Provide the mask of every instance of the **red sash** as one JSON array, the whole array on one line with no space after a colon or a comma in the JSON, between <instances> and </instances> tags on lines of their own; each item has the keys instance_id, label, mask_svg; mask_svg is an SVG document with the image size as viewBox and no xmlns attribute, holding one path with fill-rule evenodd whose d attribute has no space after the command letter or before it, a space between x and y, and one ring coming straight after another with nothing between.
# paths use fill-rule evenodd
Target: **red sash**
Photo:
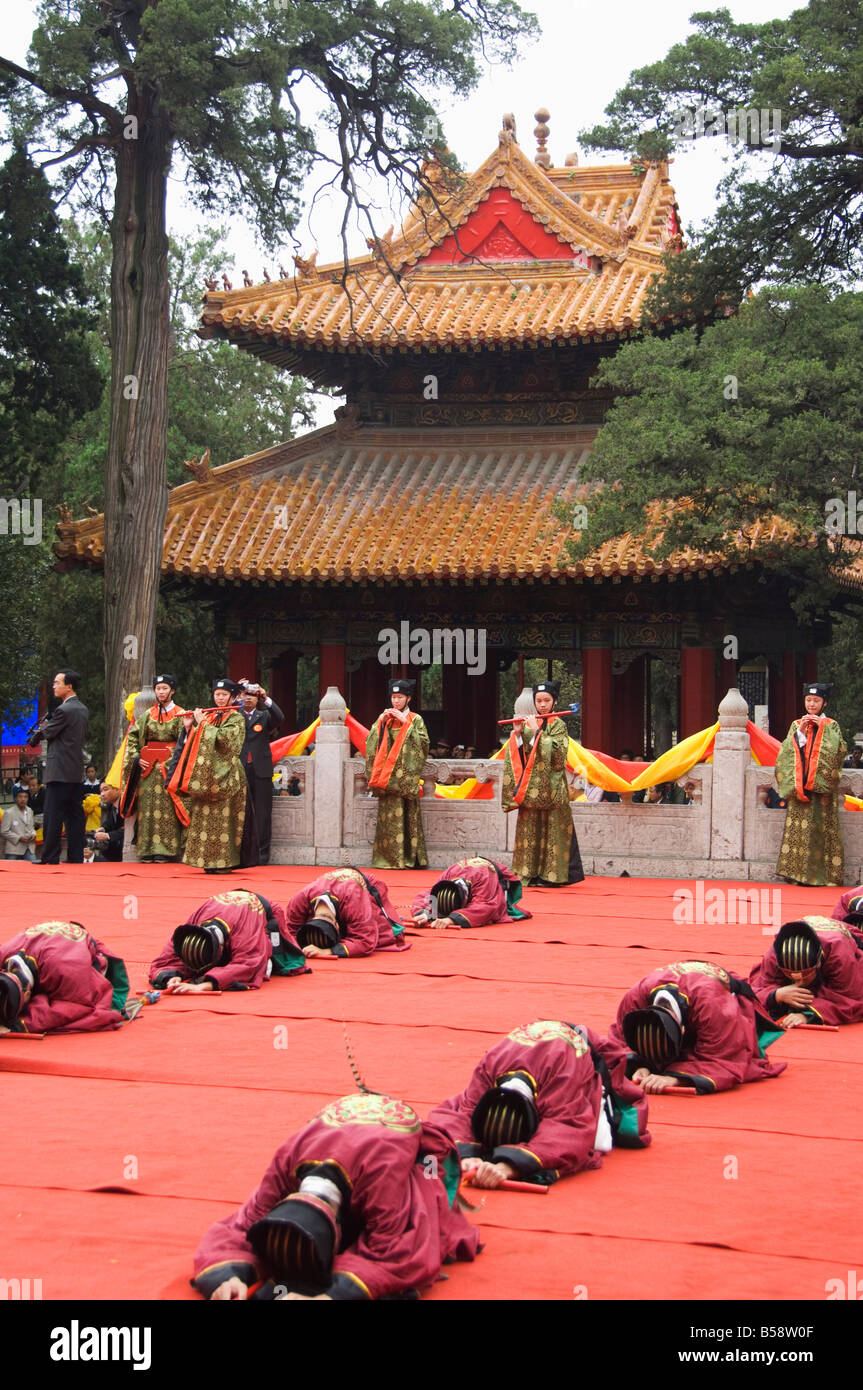
<instances>
[{"instance_id":1,"label":"red sash","mask_svg":"<svg viewBox=\"0 0 863 1390\"><path fill-rule=\"evenodd\" d=\"M804 792L812 790L816 778L821 745L826 724L831 721L824 719L819 721L813 737L812 724L808 722L805 730L806 738L806 750L809 754L804 777L804 763L803 756L804 750L800 745L795 734L793 741L795 757L795 792L798 800L808 803L809 799ZM798 724L798 730L805 721L801 720Z\"/></svg>"},{"instance_id":2,"label":"red sash","mask_svg":"<svg viewBox=\"0 0 863 1390\"><path fill-rule=\"evenodd\" d=\"M398 732L388 753L386 749L386 723L391 716L382 716L378 723L379 733L378 745L373 763L372 772L368 782L369 787L385 791L411 725L416 715L410 711Z\"/></svg>"},{"instance_id":3,"label":"red sash","mask_svg":"<svg viewBox=\"0 0 863 1390\"><path fill-rule=\"evenodd\" d=\"M529 784L539 744L540 735L545 729L547 721L543 719L539 730L535 733L528 758L524 765L512 799L517 806L521 806ZM510 736L508 748L514 775L517 765L517 759L520 755L517 736L514 729Z\"/></svg>"}]
</instances>

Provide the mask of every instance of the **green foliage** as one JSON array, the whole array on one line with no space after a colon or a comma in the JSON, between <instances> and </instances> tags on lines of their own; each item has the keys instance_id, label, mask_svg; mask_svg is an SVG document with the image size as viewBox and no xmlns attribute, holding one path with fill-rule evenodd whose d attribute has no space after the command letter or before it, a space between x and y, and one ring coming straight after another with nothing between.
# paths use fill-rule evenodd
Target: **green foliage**
<instances>
[{"instance_id":1,"label":"green foliage","mask_svg":"<svg viewBox=\"0 0 863 1390\"><path fill-rule=\"evenodd\" d=\"M87 287L79 268L70 262L69 250L53 208L47 180L20 149L14 152L0 171L0 435L0 491L7 497L23 493L39 493L58 445L74 422L93 406L100 396L105 378L87 340L99 294Z\"/></svg>"},{"instance_id":2,"label":"green foliage","mask_svg":"<svg viewBox=\"0 0 863 1390\"><path fill-rule=\"evenodd\" d=\"M857 387L863 371L863 294L831 295L822 288L765 289L745 303L739 314L697 333L695 328L627 345L601 365L595 382L618 393L583 473L580 503L588 508L588 526L568 544L573 557L584 557L605 541L628 531L643 537L646 551L659 560L682 547L758 560L797 576L799 611L827 603L835 593L835 574L857 557L857 538L825 530L830 499L844 500L857 487L863 437L863 407ZM767 541L760 524L773 516L787 524Z\"/></svg>"},{"instance_id":3,"label":"green foliage","mask_svg":"<svg viewBox=\"0 0 863 1390\"><path fill-rule=\"evenodd\" d=\"M738 302L744 289L760 281L851 284L863 267L863 14L859 0L813 0L786 18L758 24L737 24L726 9L692 15L696 31L658 62L637 70L605 110L611 121L581 134L589 148L624 150L655 161L693 143L681 112L713 111L726 114L751 110L780 113L782 142L766 163L752 161L753 148L742 141L732 147L734 163L720 187L718 214L692 242L692 257L667 257L670 274L645 306L645 320L679 312L704 313L716 300ZM761 126L759 141L774 147Z\"/></svg>"}]
</instances>

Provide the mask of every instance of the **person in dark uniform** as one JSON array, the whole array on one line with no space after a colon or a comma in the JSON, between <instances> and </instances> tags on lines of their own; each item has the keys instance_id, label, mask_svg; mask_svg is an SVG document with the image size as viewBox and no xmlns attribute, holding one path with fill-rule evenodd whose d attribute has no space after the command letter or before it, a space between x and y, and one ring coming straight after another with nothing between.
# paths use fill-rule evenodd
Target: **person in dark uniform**
<instances>
[{"instance_id":1,"label":"person in dark uniform","mask_svg":"<svg viewBox=\"0 0 863 1390\"><path fill-rule=\"evenodd\" d=\"M259 845L259 864L268 864L270 855L273 787L273 767L270 742L284 720L284 714L260 685L241 680L243 711L246 723L246 732L241 757L253 805Z\"/></svg>"},{"instance_id":2,"label":"person in dark uniform","mask_svg":"<svg viewBox=\"0 0 863 1390\"><path fill-rule=\"evenodd\" d=\"M118 806L120 790L103 781L100 791L102 806L100 829L93 833L97 862L122 862L125 830L124 818L120 815Z\"/></svg>"},{"instance_id":3,"label":"person in dark uniform","mask_svg":"<svg viewBox=\"0 0 863 1390\"><path fill-rule=\"evenodd\" d=\"M84 853L85 819L82 803L83 748L88 726L88 709L76 698L80 676L74 670L64 670L55 675L53 685L54 695L63 702L38 725L32 736L31 744L45 739L48 743L45 785L42 864L59 864L62 828L65 823L67 842L67 863L83 863Z\"/></svg>"}]
</instances>

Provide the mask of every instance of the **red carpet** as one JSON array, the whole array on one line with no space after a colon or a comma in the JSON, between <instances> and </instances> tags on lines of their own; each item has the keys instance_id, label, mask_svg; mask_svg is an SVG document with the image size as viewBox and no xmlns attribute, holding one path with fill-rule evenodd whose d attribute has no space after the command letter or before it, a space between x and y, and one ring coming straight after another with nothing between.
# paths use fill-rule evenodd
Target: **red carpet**
<instances>
[{"instance_id":1,"label":"red carpet","mask_svg":"<svg viewBox=\"0 0 863 1390\"><path fill-rule=\"evenodd\" d=\"M356 1056L370 1086L401 1095L425 1114L439 1099L462 1088L482 1051L517 1024L539 1017L566 1018L605 1032L623 991L642 974L673 959L707 957L745 973L769 942L759 925L691 926L674 923L673 881L593 879L569 890L526 890L531 921L466 932L416 933L410 952L349 961L318 961L311 976L272 981L255 993L163 999L118 1033L0 1042L6 1111L25 1140L3 1147L0 1186L5 1278L41 1278L44 1298L195 1298L188 1284L192 1254L205 1227L240 1203L258 1181L276 1147L327 1101L352 1089L341 1027L347 1021ZM836 1033L792 1032L775 1043L770 1055L791 1063L783 1077L708 1098L656 1098L650 1105L654 1145L645 1152L614 1151L601 1170L563 1181L546 1196L490 1192L476 1215L486 1248L474 1265L451 1267L428 1296L437 1299L824 1299L826 1283L859 1264L858 1214L863 1187L863 1024ZM256 888L282 901L312 875L308 867L277 867L214 881L195 870L172 866L41 866L0 865L4 938L41 919L78 919L126 958L134 993L145 985L147 965L187 909L224 886ZM831 909L837 891L782 887L781 920ZM400 907L435 876L428 872L385 875Z\"/></svg>"}]
</instances>

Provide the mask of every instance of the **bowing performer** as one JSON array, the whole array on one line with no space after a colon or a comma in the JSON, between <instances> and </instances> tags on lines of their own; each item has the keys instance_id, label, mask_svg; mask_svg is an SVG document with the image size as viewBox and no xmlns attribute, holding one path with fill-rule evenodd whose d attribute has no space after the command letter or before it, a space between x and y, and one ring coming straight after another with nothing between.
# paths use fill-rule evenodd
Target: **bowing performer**
<instances>
[{"instance_id":1,"label":"bowing performer","mask_svg":"<svg viewBox=\"0 0 863 1390\"><path fill-rule=\"evenodd\" d=\"M858 945L863 949L863 885L847 889L840 897L831 912L831 918L843 923L851 932Z\"/></svg>"},{"instance_id":2,"label":"bowing performer","mask_svg":"<svg viewBox=\"0 0 863 1390\"><path fill-rule=\"evenodd\" d=\"M522 895L521 879L509 869L489 859L475 856L461 859L445 870L442 877L430 890L422 892L414 899L411 910L414 925L440 929L477 927L501 922L529 919L532 914L516 906Z\"/></svg>"},{"instance_id":3,"label":"bowing performer","mask_svg":"<svg viewBox=\"0 0 863 1390\"><path fill-rule=\"evenodd\" d=\"M129 986L125 964L78 923L58 920L41 923L23 930L0 947L0 1032L45 1033L69 1033L115 1029L122 1025Z\"/></svg>"},{"instance_id":4,"label":"bowing performer","mask_svg":"<svg viewBox=\"0 0 863 1390\"><path fill-rule=\"evenodd\" d=\"M756 999L749 983L709 961L682 961L653 971L625 994L609 1033L612 1042L625 1043L631 1054L627 1069L632 1080L650 1094L678 1086L694 1088L700 1095L727 1090L741 1083L776 1077L785 1069L786 1063L769 1063L764 1050L780 1033Z\"/></svg>"},{"instance_id":5,"label":"bowing performer","mask_svg":"<svg viewBox=\"0 0 863 1390\"><path fill-rule=\"evenodd\" d=\"M425 868L428 862L419 801L420 778L429 750L429 738L423 719L408 707L416 685L415 680L393 679L388 682L391 704L372 725L366 744L366 772L369 789L378 799L378 815L372 862L375 868Z\"/></svg>"},{"instance_id":6,"label":"bowing performer","mask_svg":"<svg viewBox=\"0 0 863 1390\"><path fill-rule=\"evenodd\" d=\"M156 675L154 686L156 701L128 731L122 774L119 813L123 818L137 810L136 833L137 858L143 861L165 862L177 859L182 852L184 831L166 787L165 770L183 730L184 710L173 701L178 682L175 675L163 673Z\"/></svg>"},{"instance_id":7,"label":"bowing performer","mask_svg":"<svg viewBox=\"0 0 863 1390\"><path fill-rule=\"evenodd\" d=\"M751 972L749 982L760 1005L785 1029L804 1023L839 1025L863 1021L863 952L848 927L832 919L819 916L808 916L783 925L762 961Z\"/></svg>"},{"instance_id":8,"label":"bowing performer","mask_svg":"<svg viewBox=\"0 0 863 1390\"><path fill-rule=\"evenodd\" d=\"M349 867L324 874L303 888L290 899L286 907L286 922L307 957L344 957L369 955L376 950L408 949L410 943L404 939L404 926L391 902L384 882L371 872Z\"/></svg>"},{"instance_id":9,"label":"bowing performer","mask_svg":"<svg viewBox=\"0 0 863 1390\"><path fill-rule=\"evenodd\" d=\"M475 1259L480 1234L454 1206L458 1187L458 1161L449 1135L419 1118L407 1103L382 1095L369 1093L344 1097L327 1106L277 1151L258 1188L238 1211L214 1224L204 1237L195 1256L193 1284L206 1298L218 1301L244 1300L263 1281L255 1296L292 1300L362 1301L413 1296L437 1279L443 1262Z\"/></svg>"},{"instance_id":10,"label":"bowing performer","mask_svg":"<svg viewBox=\"0 0 863 1390\"><path fill-rule=\"evenodd\" d=\"M569 736L564 722L553 714L560 687L558 681L544 681L532 686L536 713L526 719L516 719L506 747L502 802L504 811L518 810L512 868L525 884L555 887L581 882L584 876L570 805L566 769Z\"/></svg>"},{"instance_id":11,"label":"bowing performer","mask_svg":"<svg viewBox=\"0 0 863 1390\"><path fill-rule=\"evenodd\" d=\"M626 1078L626 1047L597 1035L586 1027L545 1019L517 1028L482 1056L465 1091L434 1108L427 1122L447 1131L456 1141L463 1171L474 1185L493 1189L509 1178L547 1183L580 1171L601 1167L603 1155L615 1146L645 1148L652 1142L647 1126L647 1102L643 1089Z\"/></svg>"},{"instance_id":12,"label":"bowing performer","mask_svg":"<svg viewBox=\"0 0 863 1390\"><path fill-rule=\"evenodd\" d=\"M203 903L173 932L170 940L150 967L149 980L154 988L181 994L258 989L270 976L306 973L305 958L286 924L284 910L257 893L246 890L231 890L212 897Z\"/></svg>"},{"instance_id":13,"label":"bowing performer","mask_svg":"<svg viewBox=\"0 0 863 1390\"><path fill-rule=\"evenodd\" d=\"M241 687L228 678L220 677L212 682L214 708L206 711L199 707L183 714L184 733L166 770L167 784L179 817L188 827L182 861L214 874L257 862L257 845L254 839L254 814L249 802L247 782L239 756L245 739L246 723L242 713L231 704Z\"/></svg>"}]
</instances>

